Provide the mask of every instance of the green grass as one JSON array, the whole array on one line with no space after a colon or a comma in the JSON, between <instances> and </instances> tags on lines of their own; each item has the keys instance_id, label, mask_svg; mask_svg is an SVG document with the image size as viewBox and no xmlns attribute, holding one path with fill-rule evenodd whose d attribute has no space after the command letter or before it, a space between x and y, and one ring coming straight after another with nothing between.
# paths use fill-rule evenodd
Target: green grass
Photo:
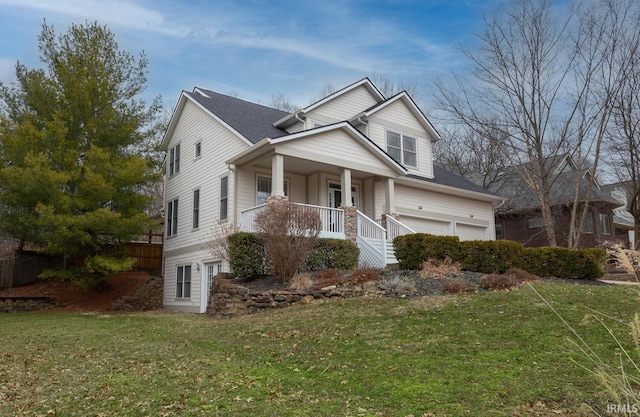
<instances>
[{"instance_id":1,"label":"green grass","mask_svg":"<svg viewBox=\"0 0 640 417\"><path fill-rule=\"evenodd\" d=\"M61 314L9 314L0 316L0 416L387 416L532 415L534 409L542 415L579 415L585 404L602 411L608 402L594 376L573 361L587 365L570 342L571 333L527 285L515 291L428 298L417 300L351 299L309 304L230 320L215 320L202 316L177 314L87 315ZM632 348L627 325L638 309L638 294L631 288L535 283L535 287L603 358L615 364L619 351L614 341L591 315L590 307L612 317L606 323Z\"/></svg>"}]
</instances>

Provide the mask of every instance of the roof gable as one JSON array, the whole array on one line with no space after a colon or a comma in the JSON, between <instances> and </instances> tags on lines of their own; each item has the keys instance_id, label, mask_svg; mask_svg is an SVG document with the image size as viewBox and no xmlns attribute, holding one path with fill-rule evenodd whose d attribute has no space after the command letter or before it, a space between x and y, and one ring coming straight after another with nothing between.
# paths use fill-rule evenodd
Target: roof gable
<instances>
[{"instance_id":1,"label":"roof gable","mask_svg":"<svg viewBox=\"0 0 640 417\"><path fill-rule=\"evenodd\" d=\"M328 103L344 96L358 88L363 87L371 96L376 102L380 102L384 100L384 97L368 78L363 78L357 82L341 89L291 114L290 113L274 123L275 127L285 128L295 123L299 118Z\"/></svg>"},{"instance_id":2,"label":"roof gable","mask_svg":"<svg viewBox=\"0 0 640 417\"><path fill-rule=\"evenodd\" d=\"M383 112L384 110L397 103L402 103L406 108L415 118L418 122L432 137L436 141L440 139L440 135L435 128L416 104L407 93L403 91L390 98L383 101L367 109L352 119L353 120L360 118L365 119L374 116Z\"/></svg>"}]
</instances>

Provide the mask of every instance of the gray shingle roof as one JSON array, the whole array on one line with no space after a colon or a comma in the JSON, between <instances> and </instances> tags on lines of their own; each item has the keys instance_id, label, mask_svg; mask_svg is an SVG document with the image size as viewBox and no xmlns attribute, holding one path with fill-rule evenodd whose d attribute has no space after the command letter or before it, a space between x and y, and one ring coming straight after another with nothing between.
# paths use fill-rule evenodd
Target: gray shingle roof
<instances>
[{"instance_id":1,"label":"gray shingle roof","mask_svg":"<svg viewBox=\"0 0 640 417\"><path fill-rule=\"evenodd\" d=\"M255 144L267 137L275 138L289 135L285 130L274 127L273 123L283 118L289 113L272 108L201 88L195 88L206 95L195 92L184 92L190 97L221 119L251 142ZM408 177L432 183L494 196L495 194L457 175L450 172L439 166L434 165L434 179L411 174ZM374 146L378 147L375 143L371 142Z\"/></svg>"},{"instance_id":2,"label":"gray shingle roof","mask_svg":"<svg viewBox=\"0 0 640 417\"><path fill-rule=\"evenodd\" d=\"M497 194L485 189L480 186L457 175L448 171L442 167L436 164L433 165L434 172L434 178L428 178L409 173L408 177L436 184L465 190L495 196Z\"/></svg>"},{"instance_id":3,"label":"gray shingle roof","mask_svg":"<svg viewBox=\"0 0 640 417\"><path fill-rule=\"evenodd\" d=\"M265 106L204 89L198 88L201 91L209 97L207 97L196 92L190 93L184 93L199 103L205 108L217 116L247 139L254 144L267 137L274 138L284 136L288 134L285 130L280 129L273 126L274 122L284 117L289 113Z\"/></svg>"}]
</instances>

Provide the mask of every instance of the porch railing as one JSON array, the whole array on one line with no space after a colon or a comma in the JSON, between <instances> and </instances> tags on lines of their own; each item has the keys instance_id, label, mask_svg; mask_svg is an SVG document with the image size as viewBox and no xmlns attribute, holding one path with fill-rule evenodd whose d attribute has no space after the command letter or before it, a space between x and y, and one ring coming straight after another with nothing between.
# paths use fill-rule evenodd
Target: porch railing
<instances>
[{"instance_id":1,"label":"porch railing","mask_svg":"<svg viewBox=\"0 0 640 417\"><path fill-rule=\"evenodd\" d=\"M357 211L356 219L357 223L357 244L360 249L359 267L383 268L386 264L386 248L385 229L359 211Z\"/></svg>"},{"instance_id":2,"label":"porch railing","mask_svg":"<svg viewBox=\"0 0 640 417\"><path fill-rule=\"evenodd\" d=\"M387 239L392 241L395 237L399 236L416 233L414 230L407 226L391 216L386 216L387 228L386 233L387 231Z\"/></svg>"},{"instance_id":3,"label":"porch railing","mask_svg":"<svg viewBox=\"0 0 640 417\"><path fill-rule=\"evenodd\" d=\"M344 210L320 206L297 203L293 203L306 209L316 211L320 217L322 224L322 229L320 233L320 237L345 238L344 221ZM240 226L240 230L247 232L255 232L255 220L257 215L267 208L267 204L263 204L241 211Z\"/></svg>"}]
</instances>

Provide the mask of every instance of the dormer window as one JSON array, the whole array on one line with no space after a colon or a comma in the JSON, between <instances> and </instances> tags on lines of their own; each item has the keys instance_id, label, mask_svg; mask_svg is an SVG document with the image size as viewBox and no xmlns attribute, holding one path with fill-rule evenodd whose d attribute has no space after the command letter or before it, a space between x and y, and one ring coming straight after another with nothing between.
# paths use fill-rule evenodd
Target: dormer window
<instances>
[{"instance_id":1,"label":"dormer window","mask_svg":"<svg viewBox=\"0 0 640 417\"><path fill-rule=\"evenodd\" d=\"M417 167L417 149L416 138L392 131L387 131L387 152L393 159L402 164L414 167Z\"/></svg>"}]
</instances>

